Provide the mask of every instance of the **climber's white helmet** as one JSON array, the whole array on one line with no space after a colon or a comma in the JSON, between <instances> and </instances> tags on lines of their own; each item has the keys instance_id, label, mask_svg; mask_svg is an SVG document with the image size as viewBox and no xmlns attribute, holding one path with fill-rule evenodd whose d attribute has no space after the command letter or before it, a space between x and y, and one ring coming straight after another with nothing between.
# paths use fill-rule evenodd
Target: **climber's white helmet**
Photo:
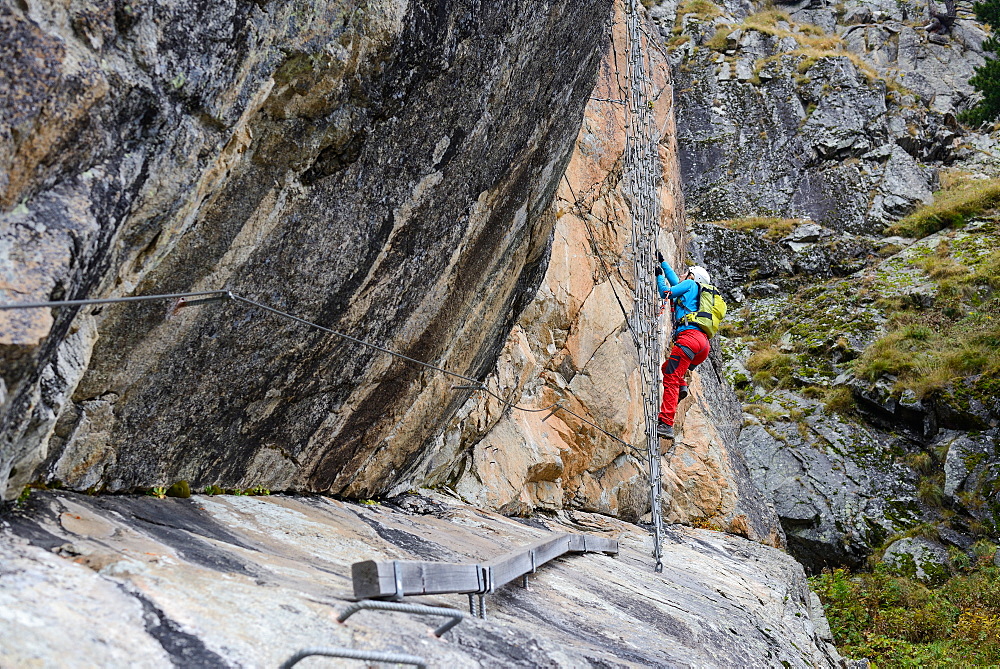
<instances>
[{"instance_id":1,"label":"climber's white helmet","mask_svg":"<svg viewBox=\"0 0 1000 669\"><path fill-rule=\"evenodd\" d=\"M711 284L711 278L709 272L704 268L700 266L691 266L688 271L696 282L703 284Z\"/></svg>"}]
</instances>

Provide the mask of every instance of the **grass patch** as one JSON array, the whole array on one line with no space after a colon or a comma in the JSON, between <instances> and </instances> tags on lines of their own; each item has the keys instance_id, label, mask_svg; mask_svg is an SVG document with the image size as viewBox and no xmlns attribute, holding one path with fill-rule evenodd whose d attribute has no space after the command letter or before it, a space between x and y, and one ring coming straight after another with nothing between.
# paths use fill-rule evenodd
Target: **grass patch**
<instances>
[{"instance_id":1,"label":"grass patch","mask_svg":"<svg viewBox=\"0 0 1000 669\"><path fill-rule=\"evenodd\" d=\"M791 52L791 55L802 57L796 69L800 75L804 74L816 64L824 59L835 58L847 58L866 79L870 84L879 81L884 83L888 92L892 92L901 95L909 95L913 93L904 86L895 78L877 70L860 56L853 52L847 51L839 41L832 41L828 38L822 39L818 38L813 40L811 44L806 44L801 48Z\"/></svg>"},{"instance_id":2,"label":"grass patch","mask_svg":"<svg viewBox=\"0 0 1000 669\"><path fill-rule=\"evenodd\" d=\"M728 34L732 31L728 29L718 29L704 44L706 47L714 51L721 52L727 51L729 48Z\"/></svg>"},{"instance_id":3,"label":"grass patch","mask_svg":"<svg viewBox=\"0 0 1000 669\"><path fill-rule=\"evenodd\" d=\"M680 34L672 36L669 41L668 39L667 46L668 50L672 50L690 41L690 36L683 34Z\"/></svg>"},{"instance_id":4,"label":"grass patch","mask_svg":"<svg viewBox=\"0 0 1000 669\"><path fill-rule=\"evenodd\" d=\"M873 381L884 375L896 376L896 391L910 389L921 399L967 376L978 374L994 378L1000 375L1000 299L968 311L946 303L940 310L894 314L891 331L866 350L855 363L854 372L859 376ZM960 276L966 280L975 277L975 271ZM948 316L951 310L959 311L959 315L953 319Z\"/></svg>"},{"instance_id":5,"label":"grass patch","mask_svg":"<svg viewBox=\"0 0 1000 669\"><path fill-rule=\"evenodd\" d=\"M793 356L783 353L773 348L766 348L753 353L747 361L746 366L748 370L754 373L753 379L756 384L768 389L789 386L796 366L796 362Z\"/></svg>"},{"instance_id":6,"label":"grass patch","mask_svg":"<svg viewBox=\"0 0 1000 669\"><path fill-rule=\"evenodd\" d=\"M780 239L791 233L794 228L809 221L802 219L787 219L772 217L748 217L750 218L730 219L709 222L717 225L744 232L762 230L765 238L772 241Z\"/></svg>"},{"instance_id":7,"label":"grass patch","mask_svg":"<svg viewBox=\"0 0 1000 669\"><path fill-rule=\"evenodd\" d=\"M771 8L749 15L740 24L727 24L721 27L706 44L716 51L727 50L725 36L735 30L752 30L778 38L792 37L800 46L808 48L835 49L842 47L843 43L839 36L826 34L821 27L811 24L799 24L794 22L787 12ZM689 13L697 14L701 18L714 18L721 15L721 12L713 14L704 7L699 7ZM708 0L688 0L691 4ZM682 15L679 9L678 16Z\"/></svg>"},{"instance_id":8,"label":"grass patch","mask_svg":"<svg viewBox=\"0 0 1000 669\"><path fill-rule=\"evenodd\" d=\"M936 283L937 293L932 306L924 308L899 301L883 300L879 303L889 314L887 333L865 351L854 365L854 372L861 377L873 381L884 375L896 376L896 390L911 389L920 399L965 377L981 375L985 378L997 378L1000 373L1000 256L996 249L1000 242L996 230L988 225L984 228L965 236L941 240L934 251L910 261L912 266L922 269Z\"/></svg>"},{"instance_id":9,"label":"grass patch","mask_svg":"<svg viewBox=\"0 0 1000 669\"><path fill-rule=\"evenodd\" d=\"M889 228L887 234L921 238L949 227L958 227L971 218L982 214L1000 205L1000 179L974 179L970 177L961 177L942 184L942 189L936 193L932 203L921 207Z\"/></svg>"},{"instance_id":10,"label":"grass patch","mask_svg":"<svg viewBox=\"0 0 1000 669\"><path fill-rule=\"evenodd\" d=\"M802 282L795 294L764 299L753 309L743 309L734 314L732 332L741 336L739 359L745 363L756 389L745 389L747 378L742 379L741 398L749 403L764 391L776 388L793 389L823 403L827 412L851 417L858 409L848 388L834 385L836 377L847 372L867 381L888 380L896 397L910 390L918 400L930 399L950 408L957 423L981 429L983 411L971 407L974 399L986 404L1000 393L1000 220L983 219L972 222L966 229L941 235L934 245L924 242L880 264L878 268L848 280L838 279L824 283ZM776 239L786 235L800 221L774 218L753 218L720 221L715 224ZM922 496L933 503L940 494L927 483ZM751 271L750 282L759 279Z\"/></svg>"},{"instance_id":11,"label":"grass patch","mask_svg":"<svg viewBox=\"0 0 1000 669\"><path fill-rule=\"evenodd\" d=\"M678 25L682 25L682 19L687 16L692 15L703 21L707 21L723 15L722 9L714 3L707 0L686 0L678 6L676 16L676 21Z\"/></svg>"},{"instance_id":12,"label":"grass patch","mask_svg":"<svg viewBox=\"0 0 1000 669\"><path fill-rule=\"evenodd\" d=\"M909 455L906 459L906 464L919 473L925 475L930 474L934 467L934 458L929 452L921 451Z\"/></svg>"},{"instance_id":13,"label":"grass patch","mask_svg":"<svg viewBox=\"0 0 1000 669\"><path fill-rule=\"evenodd\" d=\"M917 488L917 497L925 504L932 507L941 507L944 500L944 494L942 486L937 476L925 476L919 480Z\"/></svg>"},{"instance_id":14,"label":"grass patch","mask_svg":"<svg viewBox=\"0 0 1000 669\"><path fill-rule=\"evenodd\" d=\"M811 585L822 601L838 648L847 657L867 657L878 666L914 666L953 663L964 666L1000 663L1000 569L989 565L995 546L989 545L973 555L968 569L950 578L939 587L929 588L914 580L893 576L880 564L870 573L852 574L841 569L810 579Z\"/></svg>"},{"instance_id":15,"label":"grass patch","mask_svg":"<svg viewBox=\"0 0 1000 669\"><path fill-rule=\"evenodd\" d=\"M832 389L828 392L823 400L824 408L827 412L844 416L850 415L855 410L856 406L852 393L848 388L841 386Z\"/></svg>"}]
</instances>

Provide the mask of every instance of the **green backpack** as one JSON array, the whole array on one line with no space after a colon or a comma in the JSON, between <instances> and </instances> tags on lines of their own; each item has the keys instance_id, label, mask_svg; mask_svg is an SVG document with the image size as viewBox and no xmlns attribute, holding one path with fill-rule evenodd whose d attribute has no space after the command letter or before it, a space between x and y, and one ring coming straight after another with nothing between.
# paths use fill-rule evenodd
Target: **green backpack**
<instances>
[{"instance_id":1,"label":"green backpack","mask_svg":"<svg viewBox=\"0 0 1000 669\"><path fill-rule=\"evenodd\" d=\"M681 320L681 324L694 324L710 338L715 336L727 311L727 305L715 287L710 284L699 284L698 311L687 314Z\"/></svg>"}]
</instances>

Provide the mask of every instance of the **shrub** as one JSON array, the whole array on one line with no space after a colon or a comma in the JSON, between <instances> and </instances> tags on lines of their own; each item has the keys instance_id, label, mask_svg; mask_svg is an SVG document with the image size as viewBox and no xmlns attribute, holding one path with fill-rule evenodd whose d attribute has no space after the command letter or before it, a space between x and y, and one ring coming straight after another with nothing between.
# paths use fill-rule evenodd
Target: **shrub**
<instances>
[{"instance_id":1,"label":"shrub","mask_svg":"<svg viewBox=\"0 0 1000 669\"><path fill-rule=\"evenodd\" d=\"M991 664L1000 661L1000 570L994 567L983 568L972 573L953 576L939 588L928 588L913 580L889 575L881 564L871 572L854 574L839 569L810 579L811 585L822 601L838 648L845 656L866 657L878 666L910 666L952 664Z\"/></svg>"}]
</instances>

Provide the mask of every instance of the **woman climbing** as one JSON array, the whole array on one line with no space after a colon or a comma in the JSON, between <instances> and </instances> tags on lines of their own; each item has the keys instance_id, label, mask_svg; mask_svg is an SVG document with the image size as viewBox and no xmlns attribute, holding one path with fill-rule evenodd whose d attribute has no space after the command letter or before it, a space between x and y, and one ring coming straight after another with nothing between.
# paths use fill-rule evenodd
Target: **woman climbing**
<instances>
[{"instance_id":1,"label":"woman climbing","mask_svg":"<svg viewBox=\"0 0 1000 669\"><path fill-rule=\"evenodd\" d=\"M663 394L658 420L657 433L660 438L674 439L673 427L678 400L687 394L684 377L689 368L695 367L708 357L710 350L709 338L715 334L726 310L725 303L711 284L711 278L707 270L699 266L689 268L682 281L658 251L656 252L659 265L655 271L658 290L662 299L670 299L674 306L674 321L675 327L672 350L662 366Z\"/></svg>"}]
</instances>

